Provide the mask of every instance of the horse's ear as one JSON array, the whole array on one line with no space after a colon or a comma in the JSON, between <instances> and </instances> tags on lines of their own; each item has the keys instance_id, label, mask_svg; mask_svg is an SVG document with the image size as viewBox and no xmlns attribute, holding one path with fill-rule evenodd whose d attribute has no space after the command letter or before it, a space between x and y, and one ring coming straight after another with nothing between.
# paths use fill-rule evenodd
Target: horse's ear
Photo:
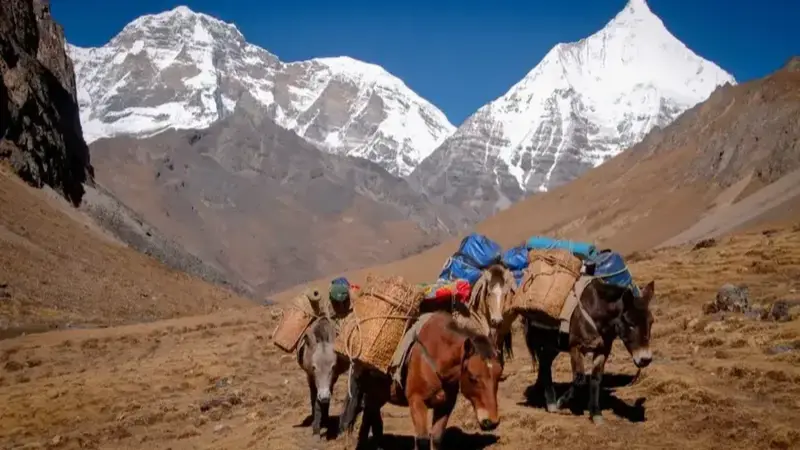
<instances>
[{"instance_id":1,"label":"horse's ear","mask_svg":"<svg viewBox=\"0 0 800 450\"><path fill-rule=\"evenodd\" d=\"M472 341L471 339L466 339L464 340L463 349L464 349L462 361L466 361L468 359L474 354L475 354L475 345Z\"/></svg>"},{"instance_id":2,"label":"horse's ear","mask_svg":"<svg viewBox=\"0 0 800 450\"><path fill-rule=\"evenodd\" d=\"M649 304L649 303L654 295L655 286L654 285L654 280L651 280L642 290L641 297L645 304Z\"/></svg>"}]
</instances>

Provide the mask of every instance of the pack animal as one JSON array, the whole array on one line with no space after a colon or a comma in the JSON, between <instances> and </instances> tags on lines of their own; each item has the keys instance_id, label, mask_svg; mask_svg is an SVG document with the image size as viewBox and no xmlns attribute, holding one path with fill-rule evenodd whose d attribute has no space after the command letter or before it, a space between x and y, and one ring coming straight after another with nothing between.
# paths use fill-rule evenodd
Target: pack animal
<instances>
[{"instance_id":1,"label":"pack animal","mask_svg":"<svg viewBox=\"0 0 800 450\"><path fill-rule=\"evenodd\" d=\"M358 448L366 444L371 430L374 440L380 440L383 434L383 423L380 409L387 403L402 406L408 406L415 431L415 449L442 449L442 438L460 391L471 404L481 429L487 431L495 429L500 423L497 400L498 385L502 371L494 344L486 336L459 326L449 313L435 311L420 330L411 349L406 365L402 367L404 383L401 387L387 375L356 364L351 383L351 396L347 400L340 426L341 431L351 431L357 415L363 404L363 417L358 438ZM433 423L430 429L428 422L428 410L433 408Z\"/></svg>"},{"instance_id":2,"label":"pack animal","mask_svg":"<svg viewBox=\"0 0 800 450\"><path fill-rule=\"evenodd\" d=\"M654 358L649 346L651 329L654 319L649 306L655 291L654 280L647 284L640 294L629 286L624 287L593 278L587 285L580 296L579 305L571 316L568 336L564 341L559 330L542 328L529 316L523 315L524 332L527 347L534 361L538 361L538 373L535 386L543 392L548 411L555 412L571 402L577 390L584 388L588 381L589 393L588 408L592 421L598 424L603 423L599 402L600 389L605 365L612 348L613 341L618 337L622 340L634 363L639 370L648 366ZM573 377L573 383L566 393L557 400L552 379L552 362L560 352L569 352Z\"/></svg>"},{"instance_id":3,"label":"pack animal","mask_svg":"<svg viewBox=\"0 0 800 450\"><path fill-rule=\"evenodd\" d=\"M348 359L336 353L334 344L336 336L336 330L333 320L324 316L315 320L304 334L297 351L297 361L307 376L312 414L312 430L315 435L321 435L323 424L327 424L329 417L329 410L332 390L339 377L348 370L350 364Z\"/></svg>"},{"instance_id":4,"label":"pack animal","mask_svg":"<svg viewBox=\"0 0 800 450\"><path fill-rule=\"evenodd\" d=\"M515 294L516 284L513 274L505 265L497 263L490 266L483 270L481 275L472 287L471 295L467 304L447 304L445 309L439 309L452 313L459 313L463 316L470 317L474 325L490 338L493 342L497 342L499 353L500 363L504 366L506 356L513 358L511 333L505 334L502 340L497 338L498 327L503 325L505 305L506 300Z\"/></svg>"}]
</instances>

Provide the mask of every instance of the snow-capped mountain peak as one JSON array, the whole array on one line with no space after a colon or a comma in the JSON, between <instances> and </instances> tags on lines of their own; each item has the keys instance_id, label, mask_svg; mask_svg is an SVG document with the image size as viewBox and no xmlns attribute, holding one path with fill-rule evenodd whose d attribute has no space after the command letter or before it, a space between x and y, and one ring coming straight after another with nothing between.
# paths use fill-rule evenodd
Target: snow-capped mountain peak
<instances>
[{"instance_id":1,"label":"snow-capped mountain peak","mask_svg":"<svg viewBox=\"0 0 800 450\"><path fill-rule=\"evenodd\" d=\"M364 157L377 163L396 175L406 175L456 129L442 112L414 92L403 82L379 66L346 57L320 58L286 64L265 49L249 43L236 26L182 5L171 10L139 17L131 22L105 46L94 48L67 47L75 64L84 133L87 141L118 135L148 136L170 128L186 129L203 128L232 113L238 99L246 92L265 106L278 124L294 131L326 151Z\"/></svg>"},{"instance_id":2,"label":"snow-capped mountain peak","mask_svg":"<svg viewBox=\"0 0 800 450\"><path fill-rule=\"evenodd\" d=\"M572 180L585 171L600 164L641 140L652 128L665 126L685 110L706 99L718 86L735 82L734 78L716 65L695 54L667 30L663 22L649 7L645 0L631 0L605 26L590 36L576 42L556 44L531 71L503 95L481 108L472 116L425 161L411 174L428 193L449 203L464 203L480 211L482 217L509 205L530 192L541 192Z\"/></svg>"}]
</instances>

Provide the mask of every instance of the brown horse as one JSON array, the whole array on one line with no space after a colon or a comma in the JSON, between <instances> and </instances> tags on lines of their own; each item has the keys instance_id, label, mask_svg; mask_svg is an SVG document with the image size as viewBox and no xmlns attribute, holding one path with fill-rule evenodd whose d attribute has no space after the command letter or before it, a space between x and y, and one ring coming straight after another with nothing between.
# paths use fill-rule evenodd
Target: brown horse
<instances>
[{"instance_id":1,"label":"brown horse","mask_svg":"<svg viewBox=\"0 0 800 450\"><path fill-rule=\"evenodd\" d=\"M454 315L459 325L467 325L480 333L490 337L491 342L498 341L497 337L498 327L503 324L506 301L515 294L516 282L511 271L501 262L490 266L483 270L480 278L473 284L469 301L465 304L452 303L443 305L431 305L436 310L447 311ZM507 334L498 344L501 367L504 366L505 356L512 357L511 344L511 334ZM423 312L432 312L432 310L423 308Z\"/></svg>"},{"instance_id":2,"label":"brown horse","mask_svg":"<svg viewBox=\"0 0 800 450\"><path fill-rule=\"evenodd\" d=\"M557 330L543 328L537 325L536 319L528 315L523 315L524 330L527 347L534 361L538 360L538 373L535 386L543 390L547 411L554 412L571 402L576 390L584 388L588 380L589 388L588 410L593 423L603 423L599 402L599 396L604 367L612 348L613 341L619 336L632 357L634 364L641 370L652 362L652 354L649 348L650 332L654 319L649 307L654 291L653 280L637 296L632 288L618 286L594 277L582 292L579 305L571 316L569 334L566 338ZM552 362L560 352L569 352L573 374L573 383L567 392L557 401L552 379ZM588 359L589 365L584 367L584 358Z\"/></svg>"},{"instance_id":3,"label":"brown horse","mask_svg":"<svg viewBox=\"0 0 800 450\"><path fill-rule=\"evenodd\" d=\"M332 389L338 378L348 370L350 364L348 359L338 354L335 350L334 344L336 336L336 329L332 319L322 316L314 321L304 334L297 350L297 362L306 373L309 389L312 414L312 429L314 434L321 436L322 425L328 422L329 409Z\"/></svg>"},{"instance_id":4,"label":"brown horse","mask_svg":"<svg viewBox=\"0 0 800 450\"><path fill-rule=\"evenodd\" d=\"M485 336L468 329L460 327L449 314L442 312L433 312L418 332L406 363L402 368L403 387L394 381L387 375L356 364L350 388L352 397L347 398L344 412L340 422L340 430L350 432L363 401L363 417L358 439L358 447L365 445L371 431L375 440L379 440L383 433L381 409L386 403L409 407L412 421L415 429L415 449L441 448L442 438L460 391L471 403L481 430L487 431L495 429L500 423L497 401L498 384L502 371L493 343ZM433 425L429 432L428 409L433 409Z\"/></svg>"}]
</instances>

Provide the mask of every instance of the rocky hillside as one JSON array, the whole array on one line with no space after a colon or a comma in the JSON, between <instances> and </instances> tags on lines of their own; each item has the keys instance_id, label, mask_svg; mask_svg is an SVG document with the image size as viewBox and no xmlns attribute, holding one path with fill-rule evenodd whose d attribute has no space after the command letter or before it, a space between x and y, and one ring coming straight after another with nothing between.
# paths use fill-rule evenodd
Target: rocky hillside
<instances>
[{"instance_id":1,"label":"rocky hillside","mask_svg":"<svg viewBox=\"0 0 800 450\"><path fill-rule=\"evenodd\" d=\"M162 232L151 225L129 207L121 202L99 183L87 187L79 210L105 231L125 245L148 256L152 257L171 268L199 278L210 283L226 287L241 295L255 297L253 291L243 281L213 265L186 251L178 242L165 236Z\"/></svg>"},{"instance_id":2,"label":"rocky hillside","mask_svg":"<svg viewBox=\"0 0 800 450\"><path fill-rule=\"evenodd\" d=\"M345 57L325 58L286 63L266 50L247 42L236 26L181 6L163 13L143 16L130 23L106 45L98 48L68 47L75 63L82 120L87 141L120 135L147 136L169 128L202 129L231 114L236 103L245 92L267 107L271 118L278 124L297 133L320 148L335 154L364 157L380 165L393 174L404 176L455 130L441 111L415 93L400 80L376 65Z\"/></svg>"},{"instance_id":3,"label":"rocky hillside","mask_svg":"<svg viewBox=\"0 0 800 450\"><path fill-rule=\"evenodd\" d=\"M145 220L210 265L215 266L235 280L242 280L255 291L262 294L339 270L355 268L399 258L440 242L457 223L452 219L456 212L433 206L401 179L393 176L374 163L361 159L325 153L272 121L270 114L257 100L246 96L237 106L234 113L203 130L170 130L149 138L120 137L95 141L91 146L99 181Z\"/></svg>"},{"instance_id":4,"label":"rocky hillside","mask_svg":"<svg viewBox=\"0 0 800 450\"><path fill-rule=\"evenodd\" d=\"M476 228L506 247L517 245L532 235L539 234L591 241L626 253L666 245L693 243L767 222L796 222L800 217L800 74L794 57L780 70L766 77L739 85L720 88L704 102L692 108L664 129L653 131L641 142L600 166L589 170L576 180L525 200L480 223ZM446 258L456 250L459 239L453 239L418 255L380 267L346 273L355 280L363 280L369 271L405 273L413 281L433 281ZM276 298L286 298L297 287Z\"/></svg>"},{"instance_id":5,"label":"rocky hillside","mask_svg":"<svg viewBox=\"0 0 800 450\"><path fill-rule=\"evenodd\" d=\"M66 53L63 29L51 18L49 2L45 0L4 0L0 17L0 139L0 161L6 160L18 175L34 186L51 186L76 205L82 200L84 182L91 183L92 173L88 148L83 138L76 96L76 86L72 63Z\"/></svg>"},{"instance_id":6,"label":"rocky hillside","mask_svg":"<svg viewBox=\"0 0 800 450\"><path fill-rule=\"evenodd\" d=\"M411 177L416 185L441 202L461 206L473 213L476 219L484 218L533 193L545 192L574 179L640 141L651 129L664 127L686 110L707 98L718 86L735 83L733 77L713 63L697 55L671 34L643 0L630 0L624 8L598 32L577 42L557 44L525 77L502 96L481 108L414 170Z\"/></svg>"},{"instance_id":7,"label":"rocky hillside","mask_svg":"<svg viewBox=\"0 0 800 450\"><path fill-rule=\"evenodd\" d=\"M0 166L0 282L0 340L21 334L39 332L54 328L73 328L98 327L208 313L223 309L253 306L252 302L237 296L230 291L207 283L185 273L169 269L157 261L125 245L84 213L47 186L42 189L33 188L25 184L7 168ZM81 208L93 202L94 190L89 187Z\"/></svg>"}]
</instances>

